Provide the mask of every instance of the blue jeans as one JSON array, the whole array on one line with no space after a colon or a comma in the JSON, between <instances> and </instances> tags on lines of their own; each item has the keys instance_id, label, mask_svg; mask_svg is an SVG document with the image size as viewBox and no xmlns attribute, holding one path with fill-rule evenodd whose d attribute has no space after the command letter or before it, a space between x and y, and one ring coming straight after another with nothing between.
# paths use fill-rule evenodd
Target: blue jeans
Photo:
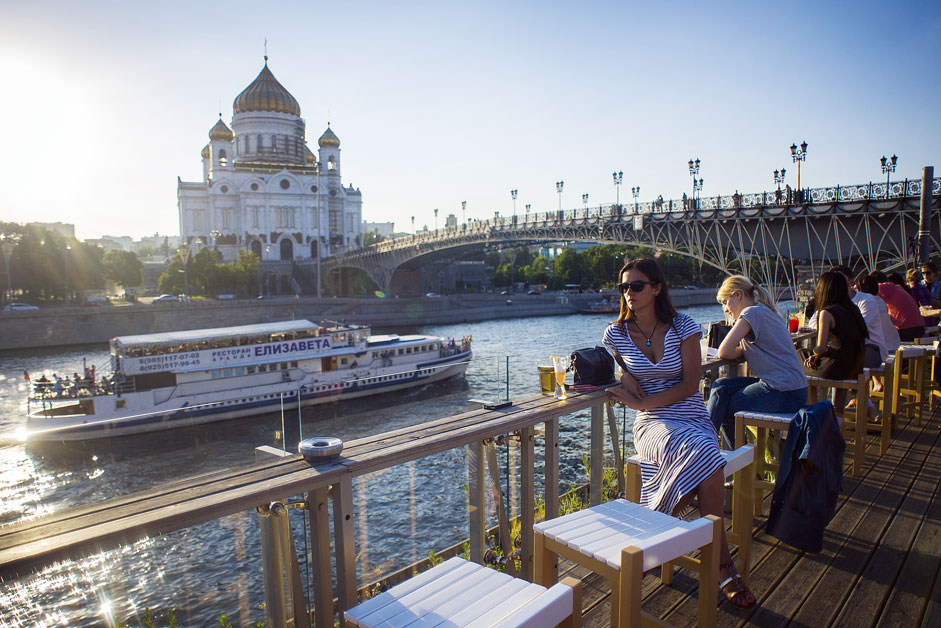
<instances>
[{"instance_id":1,"label":"blue jeans","mask_svg":"<svg viewBox=\"0 0 941 628\"><path fill-rule=\"evenodd\" d=\"M755 377L729 377L716 380L711 388L707 406L710 417L717 430L722 429L734 448L735 424L734 416L736 412L745 410L749 411L773 413L795 413L807 403L807 387L784 392L777 390Z\"/></svg>"}]
</instances>

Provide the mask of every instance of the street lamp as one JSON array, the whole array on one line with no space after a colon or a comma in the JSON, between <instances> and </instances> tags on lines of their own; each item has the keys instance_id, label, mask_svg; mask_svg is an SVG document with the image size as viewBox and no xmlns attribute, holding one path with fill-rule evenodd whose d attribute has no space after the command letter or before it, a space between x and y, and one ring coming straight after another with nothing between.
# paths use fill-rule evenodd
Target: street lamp
<instances>
[{"instance_id":1,"label":"street lamp","mask_svg":"<svg viewBox=\"0 0 941 628\"><path fill-rule=\"evenodd\" d=\"M556 182L556 186L557 192L559 196L559 210L561 213L561 197L564 185L564 181L561 181L561 180Z\"/></svg>"},{"instance_id":2,"label":"street lamp","mask_svg":"<svg viewBox=\"0 0 941 628\"><path fill-rule=\"evenodd\" d=\"M620 208L619 197L619 189L623 179L623 171L617 171L612 173L613 181L616 188L616 203L618 208Z\"/></svg>"},{"instance_id":3,"label":"street lamp","mask_svg":"<svg viewBox=\"0 0 941 628\"><path fill-rule=\"evenodd\" d=\"M513 201L513 214L515 218L516 212L516 202L518 194L518 190L517 189L513 189L509 192L511 193L511 197Z\"/></svg>"},{"instance_id":4,"label":"street lamp","mask_svg":"<svg viewBox=\"0 0 941 628\"><path fill-rule=\"evenodd\" d=\"M462 223L466 223L466 216L465 218L466 207L467 201L466 200L462 201L461 200L462 212Z\"/></svg>"},{"instance_id":5,"label":"street lamp","mask_svg":"<svg viewBox=\"0 0 941 628\"><path fill-rule=\"evenodd\" d=\"M437 208L434 209L435 225L435 230L437 233L437 220L439 209Z\"/></svg>"},{"instance_id":6,"label":"street lamp","mask_svg":"<svg viewBox=\"0 0 941 628\"><path fill-rule=\"evenodd\" d=\"M638 203L638 199L640 191L640 187L636 186L631 188L632 193L635 203L635 214L639 212Z\"/></svg>"},{"instance_id":7,"label":"street lamp","mask_svg":"<svg viewBox=\"0 0 941 628\"><path fill-rule=\"evenodd\" d=\"M777 187L776 197L776 201L780 203L781 195L781 186L785 179L786 170L782 167L780 171L776 170L773 172L773 180Z\"/></svg>"},{"instance_id":8,"label":"street lamp","mask_svg":"<svg viewBox=\"0 0 941 628\"><path fill-rule=\"evenodd\" d=\"M582 199L585 211L585 214L587 218L588 210L588 202L589 194L587 193L583 193L582 195Z\"/></svg>"},{"instance_id":9,"label":"street lamp","mask_svg":"<svg viewBox=\"0 0 941 628\"><path fill-rule=\"evenodd\" d=\"M695 198L696 200L697 184L697 176L700 171L701 162L699 158L694 159L696 160L690 159L688 163L689 171L693 181L693 206L696 207ZM701 189L702 182L700 178L699 183L699 189Z\"/></svg>"},{"instance_id":10,"label":"street lamp","mask_svg":"<svg viewBox=\"0 0 941 628\"><path fill-rule=\"evenodd\" d=\"M411 216L411 221L413 232L413 236L416 235L415 228L415 217L413 216Z\"/></svg>"},{"instance_id":11,"label":"street lamp","mask_svg":"<svg viewBox=\"0 0 941 628\"><path fill-rule=\"evenodd\" d=\"M0 237L0 249L2 249L5 265L5 270L7 282L7 297L5 300L12 302L13 298L11 274L10 266L12 253L17 243L14 237L3 233Z\"/></svg>"},{"instance_id":12,"label":"street lamp","mask_svg":"<svg viewBox=\"0 0 941 628\"><path fill-rule=\"evenodd\" d=\"M801 162L805 160L808 146L805 140L799 147L793 143L790 147L793 162L797 164L798 170L797 188L800 193L801 188L800 179L800 168ZM802 203L802 195L798 195Z\"/></svg>"},{"instance_id":13,"label":"street lamp","mask_svg":"<svg viewBox=\"0 0 941 628\"><path fill-rule=\"evenodd\" d=\"M69 252L72 248L70 244L67 244L65 254L65 274L66 296L66 302L69 306L71 302L70 295L70 289L69 266Z\"/></svg>"},{"instance_id":14,"label":"street lamp","mask_svg":"<svg viewBox=\"0 0 941 628\"><path fill-rule=\"evenodd\" d=\"M184 267L184 300L188 300L189 295L188 286L188 261L192 252L188 244L184 244L180 247L179 251ZM266 253L269 247L266 244Z\"/></svg>"},{"instance_id":15,"label":"street lamp","mask_svg":"<svg viewBox=\"0 0 941 628\"><path fill-rule=\"evenodd\" d=\"M694 176L693 181L694 206L698 206L695 201L697 197L697 192L700 198L701 196L701 191L703 187L703 179L699 177L698 181Z\"/></svg>"},{"instance_id":16,"label":"street lamp","mask_svg":"<svg viewBox=\"0 0 941 628\"><path fill-rule=\"evenodd\" d=\"M894 153L893 156L888 159L883 155L880 159L882 171L887 177L886 190L885 195L887 199L889 196L890 174L895 172L898 158Z\"/></svg>"}]
</instances>

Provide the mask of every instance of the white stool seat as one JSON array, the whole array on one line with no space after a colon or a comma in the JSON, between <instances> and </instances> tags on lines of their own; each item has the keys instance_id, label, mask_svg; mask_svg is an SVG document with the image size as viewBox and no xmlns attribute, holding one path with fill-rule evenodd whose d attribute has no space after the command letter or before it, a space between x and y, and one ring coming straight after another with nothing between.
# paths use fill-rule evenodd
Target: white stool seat
<instances>
[{"instance_id":1,"label":"white stool seat","mask_svg":"<svg viewBox=\"0 0 941 628\"><path fill-rule=\"evenodd\" d=\"M621 563L621 550L626 547L635 546L643 551L643 570L649 570L710 543L712 538L712 522L704 518L693 521L685 521L622 499L619 499L537 524L533 527L546 537L617 569Z\"/></svg>"},{"instance_id":2,"label":"white stool seat","mask_svg":"<svg viewBox=\"0 0 941 628\"><path fill-rule=\"evenodd\" d=\"M754 445L744 445L734 450L720 450L720 454L726 462L724 469L724 473L725 477L729 477L749 464L754 460ZM627 459L627 464L638 464L649 463L640 454L636 454Z\"/></svg>"},{"instance_id":3,"label":"white stool seat","mask_svg":"<svg viewBox=\"0 0 941 628\"><path fill-rule=\"evenodd\" d=\"M556 625L572 615L574 595L571 587L559 583L549 589L455 557L444 562L360 604L344 613L346 621L353 626L390 628L407 626L490 627L510 628L515 627L539 628Z\"/></svg>"}]
</instances>

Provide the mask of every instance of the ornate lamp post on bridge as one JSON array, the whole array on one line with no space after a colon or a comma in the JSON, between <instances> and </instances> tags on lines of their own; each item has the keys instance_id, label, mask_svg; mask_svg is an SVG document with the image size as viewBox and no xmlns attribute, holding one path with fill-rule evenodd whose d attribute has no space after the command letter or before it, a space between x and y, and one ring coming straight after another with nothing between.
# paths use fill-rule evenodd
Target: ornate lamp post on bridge
<instances>
[{"instance_id":1,"label":"ornate lamp post on bridge","mask_svg":"<svg viewBox=\"0 0 941 628\"><path fill-rule=\"evenodd\" d=\"M887 178L885 196L887 200L889 196L890 175L896 170L897 161L898 159L897 155L893 154L892 158L887 158L883 155L880 160L882 172L886 175Z\"/></svg>"},{"instance_id":2,"label":"ornate lamp post on bridge","mask_svg":"<svg viewBox=\"0 0 941 628\"><path fill-rule=\"evenodd\" d=\"M779 170L774 170L773 175L773 180L777 187L776 196L775 195L776 202L780 202L781 198L781 185L784 183L786 170L783 167Z\"/></svg>"},{"instance_id":3,"label":"ornate lamp post on bridge","mask_svg":"<svg viewBox=\"0 0 941 628\"><path fill-rule=\"evenodd\" d=\"M559 198L559 211L561 212L562 209L561 204L561 198L564 185L564 181L561 180L556 182L556 188Z\"/></svg>"},{"instance_id":4,"label":"ornate lamp post on bridge","mask_svg":"<svg viewBox=\"0 0 941 628\"><path fill-rule=\"evenodd\" d=\"M411 216L411 221L413 232L413 236L416 235L415 228L415 217L413 216Z\"/></svg>"},{"instance_id":5,"label":"ornate lamp post on bridge","mask_svg":"<svg viewBox=\"0 0 941 628\"><path fill-rule=\"evenodd\" d=\"M584 207L585 213L586 219L588 215L588 202L589 194L587 193L583 193L582 195L582 199Z\"/></svg>"},{"instance_id":6,"label":"ornate lamp post on bridge","mask_svg":"<svg viewBox=\"0 0 941 628\"><path fill-rule=\"evenodd\" d=\"M693 196L695 199L696 187L696 179L700 171L701 162L699 158L694 159L696 160L690 159L688 163L689 168L689 172L693 180Z\"/></svg>"},{"instance_id":7,"label":"ornate lamp post on bridge","mask_svg":"<svg viewBox=\"0 0 941 628\"><path fill-rule=\"evenodd\" d=\"M462 201L461 200L462 214L462 223L466 223L466 216L465 218L466 207L467 201L466 200Z\"/></svg>"},{"instance_id":8,"label":"ornate lamp post on bridge","mask_svg":"<svg viewBox=\"0 0 941 628\"><path fill-rule=\"evenodd\" d=\"M634 199L635 207L635 214L639 213L638 200L640 191L640 187L636 186L631 188L632 194Z\"/></svg>"},{"instance_id":9,"label":"ornate lamp post on bridge","mask_svg":"<svg viewBox=\"0 0 941 628\"><path fill-rule=\"evenodd\" d=\"M623 171L617 171L612 173L613 181L616 188L616 204L620 212L619 190L623 180Z\"/></svg>"},{"instance_id":10,"label":"ornate lamp post on bridge","mask_svg":"<svg viewBox=\"0 0 941 628\"><path fill-rule=\"evenodd\" d=\"M184 294L187 301L189 297L188 282L188 261L192 252L188 244L184 244L180 247L179 251L184 267L183 271L184 273ZM266 244L266 250L268 248Z\"/></svg>"},{"instance_id":11,"label":"ornate lamp post on bridge","mask_svg":"<svg viewBox=\"0 0 941 628\"><path fill-rule=\"evenodd\" d=\"M437 226L437 220L439 209L437 208L434 209L435 225L435 231L437 232L438 227Z\"/></svg>"},{"instance_id":12,"label":"ornate lamp post on bridge","mask_svg":"<svg viewBox=\"0 0 941 628\"><path fill-rule=\"evenodd\" d=\"M793 162L797 164L798 170L797 188L799 201L803 203L803 194L801 193L800 170L801 162L805 161L808 145L804 140L799 147L793 143L790 147Z\"/></svg>"}]
</instances>

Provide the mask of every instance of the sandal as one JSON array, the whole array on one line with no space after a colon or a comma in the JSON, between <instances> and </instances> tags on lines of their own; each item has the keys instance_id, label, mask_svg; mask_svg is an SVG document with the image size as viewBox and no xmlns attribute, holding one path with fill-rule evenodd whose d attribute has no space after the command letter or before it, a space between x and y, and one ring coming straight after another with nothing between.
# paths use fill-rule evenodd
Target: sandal
<instances>
[{"instance_id":1,"label":"sandal","mask_svg":"<svg viewBox=\"0 0 941 628\"><path fill-rule=\"evenodd\" d=\"M719 565L720 569L724 569L729 576L720 582L719 586L722 593L732 606L738 609L748 609L755 605L757 600L742 580L741 576L735 569L734 563L731 562Z\"/></svg>"}]
</instances>

